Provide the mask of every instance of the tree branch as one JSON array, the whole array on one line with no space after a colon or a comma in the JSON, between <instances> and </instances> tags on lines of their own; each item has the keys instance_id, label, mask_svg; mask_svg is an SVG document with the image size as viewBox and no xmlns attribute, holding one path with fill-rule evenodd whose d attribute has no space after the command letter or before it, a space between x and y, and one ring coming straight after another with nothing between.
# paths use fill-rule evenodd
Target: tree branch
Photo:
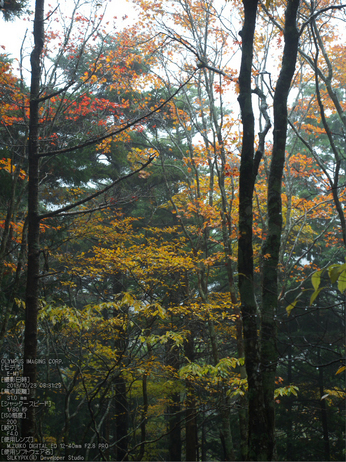
<instances>
[{"instance_id":1,"label":"tree branch","mask_svg":"<svg viewBox=\"0 0 346 462\"><path fill-rule=\"evenodd\" d=\"M105 188L94 193L81 200L69 205L54 211L40 215L39 215L38 219L40 220L57 216L63 214L68 211L85 203L93 199L94 199L103 194L120 182L131 177L142 170L150 164L154 160L155 156L151 156L148 161L144 164L138 169L122 177L117 179Z\"/></svg>"},{"instance_id":2,"label":"tree branch","mask_svg":"<svg viewBox=\"0 0 346 462\"><path fill-rule=\"evenodd\" d=\"M49 157L61 154L70 152L99 143L104 140L111 137L119 134L128 129L147 118L158 112L169 102L191 81L195 74L197 70L195 70L191 76L167 99L154 109L150 111L146 114L133 120L128 122L120 128L112 132L107 134L90 140L86 142L79 145L67 148L49 152L44 152L37 155L39 158L44 157Z\"/></svg>"}]
</instances>

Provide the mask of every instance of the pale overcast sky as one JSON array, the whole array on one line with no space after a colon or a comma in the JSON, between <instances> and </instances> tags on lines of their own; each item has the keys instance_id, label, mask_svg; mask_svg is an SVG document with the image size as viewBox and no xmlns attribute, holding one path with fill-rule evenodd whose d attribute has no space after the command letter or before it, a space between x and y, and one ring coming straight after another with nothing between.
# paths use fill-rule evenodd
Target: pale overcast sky
<instances>
[{"instance_id":1,"label":"pale overcast sky","mask_svg":"<svg viewBox=\"0 0 346 462\"><path fill-rule=\"evenodd\" d=\"M0 53L5 53L10 54L12 58L19 58L21 45L26 31L28 29L27 37L29 38L32 34L33 26L33 15L31 18L23 17L10 22L5 22L1 14L0 19ZM127 14L128 18L125 22L119 20L119 26L123 23L127 25L133 21L136 15L131 3L125 0L107 0L102 3L107 4L106 18L105 22L111 19L115 16L120 19ZM59 4L64 12L72 4L71 0L47 0L45 7L46 11L53 9ZM32 0L28 4L33 11L35 2L36 1ZM28 54L30 49L28 40L27 39L28 49Z\"/></svg>"}]
</instances>

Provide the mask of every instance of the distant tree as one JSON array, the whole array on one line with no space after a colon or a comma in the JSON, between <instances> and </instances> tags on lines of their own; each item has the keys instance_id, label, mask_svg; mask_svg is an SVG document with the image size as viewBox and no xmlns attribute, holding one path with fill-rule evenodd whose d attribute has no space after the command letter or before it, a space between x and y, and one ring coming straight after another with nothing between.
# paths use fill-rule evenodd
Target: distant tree
<instances>
[{"instance_id":1,"label":"distant tree","mask_svg":"<svg viewBox=\"0 0 346 462\"><path fill-rule=\"evenodd\" d=\"M0 0L0 10L2 13L5 20L6 21L11 21L22 14L23 14L27 11L26 7L28 3L28 0Z\"/></svg>"},{"instance_id":2,"label":"distant tree","mask_svg":"<svg viewBox=\"0 0 346 462\"><path fill-rule=\"evenodd\" d=\"M139 124L158 111L189 83L191 77L165 100L161 100L156 107L149 107L145 101L137 107L138 112L129 119L124 112L127 105L128 78L123 79L125 64L131 62L128 52L138 44L136 30L131 30L122 36L120 54L103 57L101 52L91 69L80 78L78 74L81 58L90 41L99 39L101 18L96 14L92 4L89 18L80 13L81 1L75 0L69 29L62 43L58 43L56 49L54 41L58 36L51 30L45 31L45 0L37 0L35 4L34 35L34 47L31 54L31 72L28 150L28 254L24 348L24 375L34 384L37 380L37 368L34 360L37 356L38 313L40 308L39 297L40 281L45 275L41 273L42 266L40 262L42 251L40 242L41 226L44 220L65 216L73 210L73 214L86 213L82 206L87 203L92 204L87 213L102 209L106 205L93 202L116 186L121 181L133 176L154 160L151 155L142 161L137 169L120 175L112 181L103 184L88 195L84 195L71 203L68 197L58 209L42 211L41 203L42 166L51 159L67 154L71 156L90 146L102 145L105 152L112 138L121 136L130 128L136 129ZM122 103L113 103L107 100L94 100L94 89L104 82L104 78L99 80L96 72L101 64L113 76L114 88L119 92L126 92ZM22 423L22 436L35 436L35 408L31 407ZM75 65L72 81L68 76L59 74L59 59L67 53ZM55 131L62 119L78 130L77 136L73 133L61 138ZM92 125L79 127L76 122L91 114L98 114L92 120ZM43 56L51 58L54 63L47 72ZM149 54L149 50L142 48L143 57ZM77 37L72 36L72 29L75 25ZM29 398L34 399L35 393L34 387ZM136 73L134 80L143 83ZM49 12L48 17L55 13Z\"/></svg>"}]
</instances>

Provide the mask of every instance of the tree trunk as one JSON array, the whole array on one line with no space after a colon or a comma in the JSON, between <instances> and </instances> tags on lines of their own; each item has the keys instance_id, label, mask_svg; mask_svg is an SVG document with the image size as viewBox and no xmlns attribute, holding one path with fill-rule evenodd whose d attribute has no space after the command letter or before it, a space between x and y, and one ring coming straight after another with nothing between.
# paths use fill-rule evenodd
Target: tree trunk
<instances>
[{"instance_id":1,"label":"tree trunk","mask_svg":"<svg viewBox=\"0 0 346 462\"><path fill-rule=\"evenodd\" d=\"M247 460L248 454L248 422L247 401L247 397L245 393L243 396L239 395L238 400L239 409L238 412L239 425L240 437L240 460ZM243 359L245 355L244 351L242 322L240 316L240 312L238 307L235 303L235 306L234 312L237 317L235 322L237 335L237 343L238 357ZM246 369L244 365L240 365L240 377L242 380L247 378L246 373Z\"/></svg>"},{"instance_id":2,"label":"tree trunk","mask_svg":"<svg viewBox=\"0 0 346 462\"><path fill-rule=\"evenodd\" d=\"M243 325L245 362L248 381L248 460L265 460L266 454L266 418L264 410L264 404L260 366L260 348L258 336L257 309L255 298L253 282L253 247L252 243L253 205L252 207L255 175L254 168L254 118L251 97L251 81L254 35L258 0L243 0L244 8L244 25L240 34L242 38L242 52L241 67L239 77L239 95L238 100L240 105L243 128L242 146L239 185L239 220L238 261L239 287Z\"/></svg>"},{"instance_id":3,"label":"tree trunk","mask_svg":"<svg viewBox=\"0 0 346 462\"><path fill-rule=\"evenodd\" d=\"M277 311L278 291L278 267L282 226L282 213L281 194L287 132L287 103L288 95L295 69L298 47L298 40L299 36L296 23L299 0L292 0L288 2L285 17L285 24L284 35L285 43L280 74L276 87L274 98L274 140L268 184L268 197L267 201L268 219L268 226L267 237L263 247L264 262L263 269L262 303L261 318L261 360L264 402L265 407L268 443L267 452L267 460L272 460L275 446L275 420L274 399L275 377L277 361L277 333L275 315Z\"/></svg>"},{"instance_id":4,"label":"tree trunk","mask_svg":"<svg viewBox=\"0 0 346 462\"><path fill-rule=\"evenodd\" d=\"M143 409L142 411L140 427L141 431L141 443L139 455L138 460L141 461L144 455L145 446L146 438L146 428L148 409L148 405L147 384L147 373L143 373L142 383L143 405Z\"/></svg>"},{"instance_id":5,"label":"tree trunk","mask_svg":"<svg viewBox=\"0 0 346 462\"><path fill-rule=\"evenodd\" d=\"M128 454L128 406L126 392L126 383L121 375L116 378L115 385L116 396L115 397L115 415L116 437L117 444L116 445L116 461L127 461L128 459L127 452Z\"/></svg>"},{"instance_id":6,"label":"tree trunk","mask_svg":"<svg viewBox=\"0 0 346 462\"><path fill-rule=\"evenodd\" d=\"M324 379L323 368L324 367L320 366L318 371L319 375L318 378L320 397L321 420L322 424L322 429L324 444L324 461L330 461L330 454L329 433L328 428L327 409L326 400L323 398L325 393L324 388ZM322 349L318 348L318 362L321 366L321 350Z\"/></svg>"},{"instance_id":7,"label":"tree trunk","mask_svg":"<svg viewBox=\"0 0 346 462\"><path fill-rule=\"evenodd\" d=\"M180 413L181 409L180 400L180 393L176 393L171 395L171 399L172 403L168 406L169 416L169 461L181 461L181 451L182 447L181 436L181 427L180 423L181 419Z\"/></svg>"},{"instance_id":8,"label":"tree trunk","mask_svg":"<svg viewBox=\"0 0 346 462\"><path fill-rule=\"evenodd\" d=\"M286 435L287 433L286 454L286 460L293 460L293 447L292 443L293 437L293 424L292 415L293 397L288 395L287 399L287 403L286 407L287 411L287 430ZM288 350L287 376L287 383L290 384L292 383L292 345L289 343ZM288 323L288 330L290 335L290 320Z\"/></svg>"},{"instance_id":9,"label":"tree trunk","mask_svg":"<svg viewBox=\"0 0 346 462\"><path fill-rule=\"evenodd\" d=\"M263 152L259 151L254 156L254 118L251 97L251 78L254 36L257 7L257 0L243 0L244 8L244 25L241 32L242 40L242 57L239 84L240 93L238 98L241 110L243 129L239 190L239 224L238 257L239 286L243 324L246 369L248 378L248 392L249 420L248 424L249 460L272 460L275 446L274 432L275 428L274 399L275 376L277 357L275 316L278 295L277 290L278 264L282 225L281 196L282 173L284 164L287 126L287 98L295 67L298 43L298 32L296 26L296 18L299 0L288 1L285 18L285 45L280 75L277 84L274 99L274 142L268 187L268 236L263 248L264 261L263 276L260 342L257 333L258 327L256 306L253 282L253 262L252 229L253 210L252 205L254 185L258 167Z\"/></svg>"},{"instance_id":10,"label":"tree trunk","mask_svg":"<svg viewBox=\"0 0 346 462\"><path fill-rule=\"evenodd\" d=\"M167 407L168 419L168 437L169 461L177 461L181 460L182 445L181 436L181 413L180 392L173 392L170 396L170 402ZM167 364L177 371L179 367L179 348L175 347L172 341L167 342L166 359Z\"/></svg>"},{"instance_id":11,"label":"tree trunk","mask_svg":"<svg viewBox=\"0 0 346 462\"><path fill-rule=\"evenodd\" d=\"M1 320L0 335L0 350L3 345L4 339L7 333L8 325L13 308L15 304L15 299L17 292L19 286L21 281L21 276L25 261L26 250L27 244L27 234L28 222L26 217L24 224L22 234L22 240L20 246L20 250L17 262L17 266L14 281L10 292L7 299L7 304L4 310L3 315Z\"/></svg>"},{"instance_id":12,"label":"tree trunk","mask_svg":"<svg viewBox=\"0 0 346 462\"><path fill-rule=\"evenodd\" d=\"M244 358L244 351L242 323L236 293L232 264L232 246L230 237L232 233L232 217L231 212L233 197L228 206L225 184L225 177L226 153L221 138L219 141L221 148L221 156L222 168L218 170L218 180L221 196L221 206L222 238L224 247L225 257L225 263L227 271L229 285L231 308L236 317L235 323L236 327L236 338L237 342L238 358ZM247 454L247 427L246 404L246 396L239 396L238 400L239 404L238 418L239 417L241 457L242 460L246 460ZM225 456L225 460L234 460L234 450L232 441L231 452ZM240 365L240 371L241 379L246 379L246 374L245 365ZM229 435L232 440L231 426ZM220 361L217 358L216 362Z\"/></svg>"},{"instance_id":13,"label":"tree trunk","mask_svg":"<svg viewBox=\"0 0 346 462\"><path fill-rule=\"evenodd\" d=\"M226 224L225 212L222 213L223 239L226 257L226 265L228 276L230 295L233 311L236 317L235 323L238 358L244 358L243 328L242 323L241 316L236 295L234 281L232 265L230 258L232 254L231 246L229 237L231 234L231 228L227 229ZM239 395L238 400L239 409L238 413L240 437L240 446L241 460L246 460L248 452L248 443L247 439L248 433L247 426L248 428L247 417L247 399L246 395ZM245 365L240 365L240 379L247 379ZM234 449L232 448L233 456L234 454Z\"/></svg>"},{"instance_id":14,"label":"tree trunk","mask_svg":"<svg viewBox=\"0 0 346 462\"><path fill-rule=\"evenodd\" d=\"M197 440L196 407L195 398L194 396L195 392L194 387L190 380L186 379L186 384L186 428L186 461L191 461L193 462L197 460ZM189 335L185 344L185 354L189 361L194 361L194 345L193 338L192 334Z\"/></svg>"},{"instance_id":15,"label":"tree trunk","mask_svg":"<svg viewBox=\"0 0 346 462\"><path fill-rule=\"evenodd\" d=\"M41 68L40 61L44 43L44 0L36 0L34 26L34 48L31 54L31 79L30 102L29 139L28 149L29 163L28 208L28 256L25 325L24 354L24 365L23 376L28 378L30 383L36 383L37 377L37 368L35 362L37 351L37 324L39 305L38 299L39 267L40 250L39 245L39 229L40 221L38 215L39 164L38 151L39 109L39 101ZM35 406L29 406L27 412L27 418L22 420L22 437L33 437L35 433ZM35 389L30 387L29 403L35 400Z\"/></svg>"},{"instance_id":16,"label":"tree trunk","mask_svg":"<svg viewBox=\"0 0 346 462\"><path fill-rule=\"evenodd\" d=\"M186 461L191 461L193 462L197 460L197 437L196 414L194 394L193 387L187 380L187 391L188 395L186 403L186 457Z\"/></svg>"},{"instance_id":17,"label":"tree trunk","mask_svg":"<svg viewBox=\"0 0 346 462\"><path fill-rule=\"evenodd\" d=\"M231 461L235 460L230 418L230 404L229 399L223 391L221 391L220 402L219 417L220 415L220 436L224 452L224 460ZM217 339L214 324L212 319L208 319L208 323L214 362L216 366L219 362L219 357L217 345Z\"/></svg>"},{"instance_id":18,"label":"tree trunk","mask_svg":"<svg viewBox=\"0 0 346 462\"><path fill-rule=\"evenodd\" d=\"M221 428L220 435L224 451L224 461L233 461L237 459L235 459L233 443L230 420L230 405L229 398L225 396L222 396L220 415L221 419Z\"/></svg>"}]
</instances>

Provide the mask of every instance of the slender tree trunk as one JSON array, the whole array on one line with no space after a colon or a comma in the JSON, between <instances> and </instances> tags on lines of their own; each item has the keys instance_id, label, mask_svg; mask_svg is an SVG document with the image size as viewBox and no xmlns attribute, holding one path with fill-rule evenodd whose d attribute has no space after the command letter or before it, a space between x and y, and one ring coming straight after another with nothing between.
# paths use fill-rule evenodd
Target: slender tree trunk
<instances>
[{"instance_id":1,"label":"slender tree trunk","mask_svg":"<svg viewBox=\"0 0 346 462\"><path fill-rule=\"evenodd\" d=\"M197 437L196 414L196 407L194 395L193 385L190 384L188 380L186 385L188 394L186 402L187 409L186 410L186 461L191 461L193 462L197 460Z\"/></svg>"},{"instance_id":2,"label":"slender tree trunk","mask_svg":"<svg viewBox=\"0 0 346 462\"><path fill-rule=\"evenodd\" d=\"M220 405L219 414L221 423L220 430L220 436L224 452L224 460L231 461L235 460L230 418L230 403L228 398L222 390L221 392L220 401ZM209 331L213 355L214 363L216 366L219 362L219 357L217 345L217 339L214 324L212 319L208 320L209 327Z\"/></svg>"},{"instance_id":3,"label":"slender tree trunk","mask_svg":"<svg viewBox=\"0 0 346 462\"><path fill-rule=\"evenodd\" d=\"M186 403L186 461L191 461L193 462L197 460L197 434L196 413L195 392L193 384L187 378L186 383L186 395L187 393ZM192 333L187 339L185 346L185 353L190 362L194 360L194 345Z\"/></svg>"},{"instance_id":4,"label":"slender tree trunk","mask_svg":"<svg viewBox=\"0 0 346 462\"><path fill-rule=\"evenodd\" d=\"M21 280L21 276L25 260L27 241L27 233L28 223L26 217L24 224L22 234L22 241L20 246L20 250L18 258L16 271L14 280L12 288L8 298L7 304L5 308L1 322L0 333L0 348L1 350L4 340L7 333L8 325L13 308L15 304L15 299L19 285Z\"/></svg>"},{"instance_id":5,"label":"slender tree trunk","mask_svg":"<svg viewBox=\"0 0 346 462\"><path fill-rule=\"evenodd\" d=\"M168 437L169 461L177 461L181 460L182 445L181 436L181 411L180 392L175 392L170 395L170 403L167 407L168 419ZM167 342L166 357L167 364L177 371L179 367L179 349L173 345L172 341Z\"/></svg>"},{"instance_id":6,"label":"slender tree trunk","mask_svg":"<svg viewBox=\"0 0 346 462\"><path fill-rule=\"evenodd\" d=\"M202 419L201 434L201 457L202 461L206 461L207 459L206 440L205 420L205 413L204 404L203 407Z\"/></svg>"},{"instance_id":7,"label":"slender tree trunk","mask_svg":"<svg viewBox=\"0 0 346 462\"><path fill-rule=\"evenodd\" d=\"M229 286L230 296L233 312L236 317L235 323L236 325L236 335L238 355L239 358L244 358L244 354L243 333L241 316L237 299L231 258L232 254L232 247L230 237L232 233L232 222L231 213L233 198L230 202L230 206L227 202L227 198L225 184L225 175L226 155L223 143L219 140L221 148L221 154L222 168L218 170L218 181L221 194L222 204L221 212L222 230L222 234L225 256L225 263L227 271ZM247 454L247 415L246 406L247 400L245 395L238 398L239 406L238 417L239 417L241 457L242 460L246 460ZM245 364L240 367L241 379L246 379L246 374ZM234 448L232 442L232 448L229 457L226 457L226 460L233 460L234 456ZM230 438L232 438L231 429L230 427Z\"/></svg>"},{"instance_id":8,"label":"slender tree trunk","mask_svg":"<svg viewBox=\"0 0 346 462\"><path fill-rule=\"evenodd\" d=\"M104 431L104 437L106 442L109 443L110 441L110 413L108 413L106 419L105 418ZM110 448L108 447L104 452L106 459L106 460L110 460Z\"/></svg>"},{"instance_id":9,"label":"slender tree trunk","mask_svg":"<svg viewBox=\"0 0 346 462\"><path fill-rule=\"evenodd\" d=\"M260 348L258 336L257 308L255 298L253 280L253 247L252 242L253 236L252 232L253 218L253 196L255 175L254 166L254 143L255 139L254 126L254 118L251 97L251 81L254 37L258 0L243 0L244 10L244 25L240 34L242 38L242 52L241 67L239 77L239 87L240 91L238 99L240 105L243 128L242 146L239 185L239 220L238 261L239 287L243 325L245 362L248 381L248 460L265 460L267 443L266 426L266 418L264 410L264 402L260 369Z\"/></svg>"},{"instance_id":10,"label":"slender tree trunk","mask_svg":"<svg viewBox=\"0 0 346 462\"><path fill-rule=\"evenodd\" d=\"M115 415L116 437L117 442L116 449L116 461L127 461L128 459L127 452L128 454L128 407L126 391L126 383L123 377L121 375L116 378L115 385L116 396L115 397Z\"/></svg>"},{"instance_id":11,"label":"slender tree trunk","mask_svg":"<svg viewBox=\"0 0 346 462\"><path fill-rule=\"evenodd\" d=\"M263 269L262 303L261 318L261 361L264 399L265 406L268 443L267 454L268 461L273 459L275 445L275 420L274 399L275 377L277 361L277 333L275 315L277 311L278 291L278 267L282 227L282 213L281 194L287 132L287 103L289 91L295 70L298 48L298 42L299 36L296 23L299 0L290 0L287 4L284 35L285 43L280 74L276 87L274 98L274 140L268 184L268 197L267 201L268 225L267 237L263 247L264 262Z\"/></svg>"},{"instance_id":12,"label":"slender tree trunk","mask_svg":"<svg viewBox=\"0 0 346 462\"><path fill-rule=\"evenodd\" d=\"M7 203L7 211L5 220L3 224L0 246L0 287L1 287L6 266L4 264L5 257L8 251L9 245L11 241L12 227L12 222L16 220L15 218L18 204L16 200L16 195L19 175L20 173L20 168L16 168L16 169L11 175L11 196ZM6 204L2 204L3 206Z\"/></svg>"},{"instance_id":13,"label":"slender tree trunk","mask_svg":"<svg viewBox=\"0 0 346 462\"><path fill-rule=\"evenodd\" d=\"M287 396L287 429L286 456L286 460L293 460L293 444L292 446L293 432L292 409L293 400L292 396ZM288 384L292 383L292 346L293 345L289 344L288 351L288 355L287 378L287 382ZM290 320L288 323L289 334L290 332Z\"/></svg>"},{"instance_id":14,"label":"slender tree trunk","mask_svg":"<svg viewBox=\"0 0 346 462\"><path fill-rule=\"evenodd\" d=\"M143 406L143 408L141 418L140 428L141 430L141 443L139 455L138 460L141 461L144 455L146 436L146 425L147 421L148 405L147 383L147 373L143 373L142 384Z\"/></svg>"},{"instance_id":15,"label":"slender tree trunk","mask_svg":"<svg viewBox=\"0 0 346 462\"><path fill-rule=\"evenodd\" d=\"M24 368L23 375L28 378L30 383L36 383L37 377L37 370L35 362L37 351L37 323L39 306L38 297L39 271L39 259L40 255L39 238L38 196L39 182L39 159L37 155L38 151L39 113L39 103L41 68L40 61L44 43L44 0L36 0L35 8L34 31L34 48L31 54L31 79L30 102L29 139L28 149L29 165L28 208L28 258L26 300L25 327L24 352ZM35 406L29 406L27 412L27 418L22 421L22 437L33 437L35 433ZM35 389L30 387L29 403L35 399Z\"/></svg>"},{"instance_id":16,"label":"slender tree trunk","mask_svg":"<svg viewBox=\"0 0 346 462\"><path fill-rule=\"evenodd\" d=\"M115 440L117 441L116 446L115 453L117 461L128 461L128 443L129 437L128 433L129 425L129 416L127 394L127 388L126 381L121 373L115 379ZM121 352L121 356L124 355L127 348L128 340L127 332L120 326L115 330L114 341L114 350ZM113 274L113 294L120 294L123 289L122 278L123 280L122 273L118 272ZM118 316L113 313L112 316Z\"/></svg>"},{"instance_id":17,"label":"slender tree trunk","mask_svg":"<svg viewBox=\"0 0 346 462\"><path fill-rule=\"evenodd\" d=\"M240 439L240 450L241 460L247 460L248 454L248 422L247 401L247 397L245 393L243 396L239 395L238 400L239 409L238 412L239 423ZM243 336L242 322L240 316L240 311L237 305L235 304L235 309L234 311L237 318L235 322L237 335L237 343L238 357L243 359L245 355L244 351ZM245 365L240 365L240 377L242 380L247 378Z\"/></svg>"},{"instance_id":18,"label":"slender tree trunk","mask_svg":"<svg viewBox=\"0 0 346 462\"><path fill-rule=\"evenodd\" d=\"M325 393L324 388L324 380L323 367L319 367L318 373L319 373L318 379L320 396L320 403L321 415L322 429L324 444L324 458L325 462L330 460L330 454L329 433L328 429L327 408L326 401L323 397ZM321 364L321 352L319 347L318 350L318 363Z\"/></svg>"},{"instance_id":19,"label":"slender tree trunk","mask_svg":"<svg viewBox=\"0 0 346 462\"><path fill-rule=\"evenodd\" d=\"M245 354L244 350L243 335L243 330L240 310L237 301L235 290L234 280L231 260L230 258L232 254L229 236L231 235L231 229L226 227L226 223L225 213L222 213L223 233L223 240L225 249L226 263L229 285L231 302L233 307L233 312L236 317L235 323L236 329L236 335L238 358L244 358ZM246 395L239 395L238 399L239 409L238 413L240 436L240 446L241 460L247 460L248 449L247 410L247 399ZM245 365L240 365L240 376L242 380L247 378ZM232 450L234 454L234 449L232 449Z\"/></svg>"},{"instance_id":20,"label":"slender tree trunk","mask_svg":"<svg viewBox=\"0 0 346 462\"><path fill-rule=\"evenodd\" d=\"M236 460L234 453L233 441L231 429L230 416L230 411L231 407L229 398L225 396L222 396L220 415L221 419L221 427L220 436L223 444L224 452L224 461L232 461Z\"/></svg>"},{"instance_id":21,"label":"slender tree trunk","mask_svg":"<svg viewBox=\"0 0 346 462\"><path fill-rule=\"evenodd\" d=\"M180 400L180 393L176 393L171 395L171 399L172 403L170 404L168 409L169 413L169 461L181 461L181 452L182 447L181 434L181 427L180 423L181 417L180 413L181 409Z\"/></svg>"}]
</instances>

